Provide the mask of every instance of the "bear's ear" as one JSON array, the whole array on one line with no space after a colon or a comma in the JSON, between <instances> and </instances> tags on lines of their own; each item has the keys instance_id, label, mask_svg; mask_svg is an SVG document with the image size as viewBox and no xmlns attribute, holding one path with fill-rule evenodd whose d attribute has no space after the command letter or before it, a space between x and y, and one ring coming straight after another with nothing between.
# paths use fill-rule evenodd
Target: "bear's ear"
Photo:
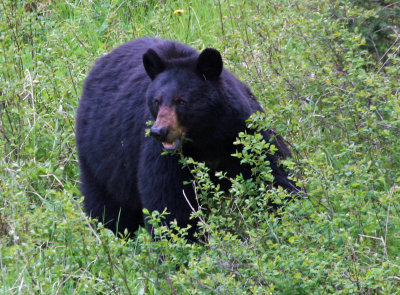
<instances>
[{"instance_id":1,"label":"bear's ear","mask_svg":"<svg viewBox=\"0 0 400 295\"><path fill-rule=\"evenodd\" d=\"M157 75L164 71L165 67L164 63L157 53L152 49L149 49L143 56L143 64L146 71L149 77L153 80L155 79Z\"/></svg>"},{"instance_id":2,"label":"bear's ear","mask_svg":"<svg viewBox=\"0 0 400 295\"><path fill-rule=\"evenodd\" d=\"M197 63L197 69L206 81L207 80L217 80L221 73L223 68L223 64L221 55L218 50L211 48L207 48L203 50L199 56Z\"/></svg>"}]
</instances>

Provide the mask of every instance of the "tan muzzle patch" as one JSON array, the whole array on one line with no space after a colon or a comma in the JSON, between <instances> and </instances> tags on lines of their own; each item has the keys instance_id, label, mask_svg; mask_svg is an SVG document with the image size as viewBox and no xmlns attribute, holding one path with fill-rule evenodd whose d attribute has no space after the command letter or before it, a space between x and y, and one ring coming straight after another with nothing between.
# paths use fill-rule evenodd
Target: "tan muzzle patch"
<instances>
[{"instance_id":1,"label":"tan muzzle patch","mask_svg":"<svg viewBox=\"0 0 400 295\"><path fill-rule=\"evenodd\" d=\"M153 128L160 130L165 130L164 134L158 138L162 143L164 148L168 150L172 150L176 149L180 145L183 138L185 134L185 128L181 125L179 123L176 111L174 107L160 107L156 120L153 126Z\"/></svg>"}]
</instances>

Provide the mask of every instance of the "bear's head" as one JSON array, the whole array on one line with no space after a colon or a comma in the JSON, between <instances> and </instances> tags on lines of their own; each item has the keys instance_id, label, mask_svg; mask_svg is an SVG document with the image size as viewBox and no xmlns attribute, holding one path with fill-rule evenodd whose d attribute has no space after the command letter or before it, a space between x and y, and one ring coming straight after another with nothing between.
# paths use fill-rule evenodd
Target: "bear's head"
<instances>
[{"instance_id":1,"label":"bear's head","mask_svg":"<svg viewBox=\"0 0 400 295\"><path fill-rule=\"evenodd\" d=\"M175 150L184 142L193 142L197 145L206 145L216 125L220 119L224 108L220 91L220 78L223 68L222 57L216 49L208 48L199 54L179 55L175 58L163 57L151 48L143 55L143 65L148 75L152 81L146 93L147 104L155 121L150 130L150 134L159 141L166 150Z\"/></svg>"}]
</instances>

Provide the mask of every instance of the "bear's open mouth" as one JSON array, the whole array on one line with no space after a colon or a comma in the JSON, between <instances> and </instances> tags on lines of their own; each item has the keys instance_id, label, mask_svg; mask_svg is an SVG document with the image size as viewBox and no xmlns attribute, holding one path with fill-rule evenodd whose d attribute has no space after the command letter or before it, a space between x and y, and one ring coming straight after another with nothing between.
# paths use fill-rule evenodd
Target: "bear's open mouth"
<instances>
[{"instance_id":1,"label":"bear's open mouth","mask_svg":"<svg viewBox=\"0 0 400 295\"><path fill-rule=\"evenodd\" d=\"M180 146L181 140L182 139L179 138L175 139L172 143L170 142L162 142L163 147L168 151L172 151L176 149Z\"/></svg>"}]
</instances>

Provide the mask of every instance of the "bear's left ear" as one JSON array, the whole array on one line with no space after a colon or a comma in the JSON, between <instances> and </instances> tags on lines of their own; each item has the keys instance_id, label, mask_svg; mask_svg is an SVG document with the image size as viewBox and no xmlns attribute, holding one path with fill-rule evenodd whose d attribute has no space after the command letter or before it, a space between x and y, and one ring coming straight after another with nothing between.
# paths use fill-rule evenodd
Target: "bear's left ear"
<instances>
[{"instance_id":1,"label":"bear's left ear","mask_svg":"<svg viewBox=\"0 0 400 295\"><path fill-rule=\"evenodd\" d=\"M153 80L154 80L157 75L164 71L165 67L164 63L157 53L152 49L149 49L143 56L143 64L146 71L149 77Z\"/></svg>"},{"instance_id":2,"label":"bear's left ear","mask_svg":"<svg viewBox=\"0 0 400 295\"><path fill-rule=\"evenodd\" d=\"M211 48L207 48L203 50L199 56L197 63L197 69L203 77L205 80L209 80L213 81L218 79L221 73L223 68L223 64L221 55L219 51L215 49Z\"/></svg>"}]
</instances>

